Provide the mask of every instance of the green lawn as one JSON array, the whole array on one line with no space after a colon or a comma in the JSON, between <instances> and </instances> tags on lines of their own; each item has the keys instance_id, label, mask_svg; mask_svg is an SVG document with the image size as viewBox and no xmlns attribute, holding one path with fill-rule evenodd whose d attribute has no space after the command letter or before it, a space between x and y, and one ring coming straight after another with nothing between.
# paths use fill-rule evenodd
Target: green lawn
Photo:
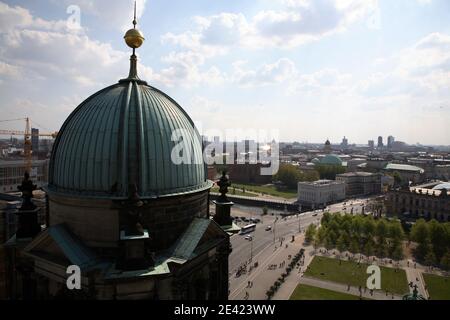
<instances>
[{"instance_id":1,"label":"green lawn","mask_svg":"<svg viewBox=\"0 0 450 320\"><path fill-rule=\"evenodd\" d=\"M429 274L424 273L423 276L426 283L428 292L430 296L431 300L450 300L450 278L446 277Z\"/></svg>"},{"instance_id":2,"label":"green lawn","mask_svg":"<svg viewBox=\"0 0 450 320\"><path fill-rule=\"evenodd\" d=\"M357 287L360 286L365 287L367 279L369 276L366 272L368 264L361 264L358 266L357 262L343 261L340 264L338 259L323 257L315 257L304 274L307 276L329 281L346 284ZM404 270L397 270L381 266L381 290L387 290L391 293L404 294L409 292L408 284L406 274Z\"/></svg>"},{"instance_id":3,"label":"green lawn","mask_svg":"<svg viewBox=\"0 0 450 320\"><path fill-rule=\"evenodd\" d=\"M294 291L289 300L359 300L359 297L354 295L343 293L333 291L326 289L311 286L302 284L299 284ZM365 300L367 299L362 298Z\"/></svg>"},{"instance_id":4,"label":"green lawn","mask_svg":"<svg viewBox=\"0 0 450 320\"><path fill-rule=\"evenodd\" d=\"M278 197L281 197L287 199L292 199L297 197L297 191L295 190L285 190L281 191L277 190L275 186L248 185L240 184L233 184L231 188L228 189L231 190L233 186L240 189L245 188L246 191L251 191L259 193L262 193Z\"/></svg>"}]
</instances>

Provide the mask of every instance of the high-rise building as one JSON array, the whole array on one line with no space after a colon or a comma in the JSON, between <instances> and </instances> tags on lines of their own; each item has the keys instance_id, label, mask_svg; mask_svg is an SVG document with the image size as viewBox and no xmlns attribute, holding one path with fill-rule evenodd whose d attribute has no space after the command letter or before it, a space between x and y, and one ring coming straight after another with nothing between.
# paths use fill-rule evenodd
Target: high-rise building
<instances>
[{"instance_id":1,"label":"high-rise building","mask_svg":"<svg viewBox=\"0 0 450 320\"><path fill-rule=\"evenodd\" d=\"M341 147L345 149L348 147L348 140L344 135L344 138L342 140Z\"/></svg>"},{"instance_id":2,"label":"high-rise building","mask_svg":"<svg viewBox=\"0 0 450 320\"><path fill-rule=\"evenodd\" d=\"M393 136L389 136L387 142L387 146L388 148L392 148L394 141L395 143L395 138Z\"/></svg>"},{"instance_id":3,"label":"high-rise building","mask_svg":"<svg viewBox=\"0 0 450 320\"><path fill-rule=\"evenodd\" d=\"M374 140L370 140L369 139L368 144L369 149L373 150L375 145L374 144Z\"/></svg>"},{"instance_id":4,"label":"high-rise building","mask_svg":"<svg viewBox=\"0 0 450 320\"><path fill-rule=\"evenodd\" d=\"M330 154L332 151L331 144L329 140L330 139L327 139L324 145L323 151L327 154Z\"/></svg>"},{"instance_id":5,"label":"high-rise building","mask_svg":"<svg viewBox=\"0 0 450 320\"><path fill-rule=\"evenodd\" d=\"M31 131L31 136L32 152L36 152L35 153L39 152L39 129L35 128L32 128Z\"/></svg>"},{"instance_id":6,"label":"high-rise building","mask_svg":"<svg viewBox=\"0 0 450 320\"><path fill-rule=\"evenodd\" d=\"M383 148L384 146L383 141L383 137L381 136L378 137L378 142L377 147L379 148Z\"/></svg>"}]
</instances>

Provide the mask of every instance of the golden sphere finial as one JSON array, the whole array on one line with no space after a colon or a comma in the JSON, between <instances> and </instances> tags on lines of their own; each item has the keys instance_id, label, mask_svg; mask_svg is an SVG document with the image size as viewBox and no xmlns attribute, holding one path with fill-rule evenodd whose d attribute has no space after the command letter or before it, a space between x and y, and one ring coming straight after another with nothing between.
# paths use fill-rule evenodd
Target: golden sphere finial
<instances>
[{"instance_id":1,"label":"golden sphere finial","mask_svg":"<svg viewBox=\"0 0 450 320\"><path fill-rule=\"evenodd\" d=\"M138 48L142 45L145 40L145 39L142 33L137 29L131 29L127 31L124 37L126 43L129 47L134 49Z\"/></svg>"}]
</instances>

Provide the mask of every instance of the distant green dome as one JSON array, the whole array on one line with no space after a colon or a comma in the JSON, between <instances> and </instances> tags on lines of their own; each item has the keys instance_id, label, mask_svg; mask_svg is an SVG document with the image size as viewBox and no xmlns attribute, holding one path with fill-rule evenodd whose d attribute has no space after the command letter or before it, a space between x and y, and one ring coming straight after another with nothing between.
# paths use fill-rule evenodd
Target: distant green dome
<instances>
[{"instance_id":1,"label":"distant green dome","mask_svg":"<svg viewBox=\"0 0 450 320\"><path fill-rule=\"evenodd\" d=\"M319 164L320 162L321 161L317 158L315 158L310 161L315 164Z\"/></svg>"},{"instance_id":2,"label":"distant green dome","mask_svg":"<svg viewBox=\"0 0 450 320\"><path fill-rule=\"evenodd\" d=\"M65 194L109 198L128 198L136 185L138 194L142 199L199 191L210 187L210 183L207 179L206 168L203 162L201 138L188 114L172 99L164 93L140 80L128 78L98 92L87 99L71 113L63 125L54 144L50 161L48 191ZM174 164L171 160L171 152L177 141L172 141L172 132L180 128L185 134L182 144L185 150L192 150L192 164Z\"/></svg>"},{"instance_id":3,"label":"distant green dome","mask_svg":"<svg viewBox=\"0 0 450 320\"><path fill-rule=\"evenodd\" d=\"M320 164L327 165L333 165L342 166L342 160L336 155L331 154L326 156L320 160Z\"/></svg>"}]
</instances>

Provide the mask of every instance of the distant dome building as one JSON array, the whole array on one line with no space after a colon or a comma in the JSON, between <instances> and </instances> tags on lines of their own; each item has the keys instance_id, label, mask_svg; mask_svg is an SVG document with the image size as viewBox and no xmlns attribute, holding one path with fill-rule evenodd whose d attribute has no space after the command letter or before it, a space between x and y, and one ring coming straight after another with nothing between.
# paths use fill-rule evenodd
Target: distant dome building
<instances>
[{"instance_id":1,"label":"distant dome building","mask_svg":"<svg viewBox=\"0 0 450 320\"><path fill-rule=\"evenodd\" d=\"M71 298L73 293L66 288L67 265L77 265L81 268L83 283L80 293L84 298L97 299L228 299L228 256L231 251L228 233L209 216L209 191L213 183L207 179L207 168L203 161L202 140L189 115L169 96L138 78L135 50L145 41L143 35L135 28L126 32L125 41L133 49L129 76L89 97L70 114L60 130L52 151L49 168L49 182L47 188L47 227L26 245L23 251L35 273L19 275L32 292L47 292L42 298ZM184 157L184 163L174 162L173 156ZM16 298L21 299L20 290L16 290Z\"/></svg>"},{"instance_id":2,"label":"distant dome building","mask_svg":"<svg viewBox=\"0 0 450 320\"><path fill-rule=\"evenodd\" d=\"M343 161L336 155L332 154L328 154L330 155L327 155L323 158L320 160L320 164L323 165L341 166L343 165Z\"/></svg>"}]
</instances>

